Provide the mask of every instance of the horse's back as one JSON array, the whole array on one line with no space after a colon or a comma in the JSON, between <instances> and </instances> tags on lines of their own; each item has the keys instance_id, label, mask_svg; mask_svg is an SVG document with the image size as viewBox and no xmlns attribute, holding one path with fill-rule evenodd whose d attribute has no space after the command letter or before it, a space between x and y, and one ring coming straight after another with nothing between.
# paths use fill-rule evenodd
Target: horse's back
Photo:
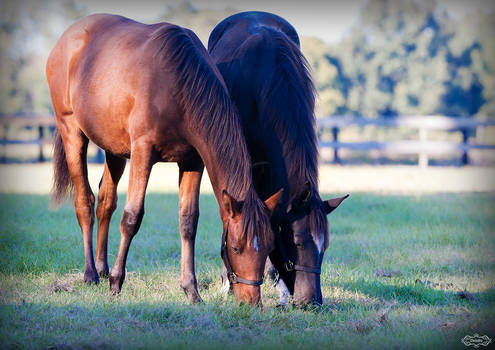
<instances>
[{"instance_id":1,"label":"horse's back","mask_svg":"<svg viewBox=\"0 0 495 350\"><path fill-rule=\"evenodd\" d=\"M150 123L159 119L155 114L163 113L178 114L176 101L165 97L172 95L166 91L173 85L173 79L163 68L161 61L156 59L155 54L159 51L161 43L153 39L152 33L161 28L179 28L167 23L161 23L153 25L147 25L119 16L101 14L85 17L69 27L59 40L51 53L47 62L47 76L57 120L61 118L75 118L80 128L90 139L101 147L114 153L128 156L130 152L130 129L133 123L130 118L139 119L139 123L154 126ZM111 141L109 135L117 131L120 136ZM165 96L159 102L158 94ZM140 117L132 117L138 113Z\"/></svg>"},{"instance_id":2,"label":"horse's back","mask_svg":"<svg viewBox=\"0 0 495 350\"><path fill-rule=\"evenodd\" d=\"M182 87L187 81L192 84L190 88L198 87L193 81L199 65L203 67L202 75L207 77L211 73L217 77L205 85L206 92L219 81L225 87L221 76L198 38L189 30L169 23L143 24L123 17L110 15L94 15L82 19L70 27L61 37L50 55L47 64L47 76L58 125L65 122L75 124L91 140L106 151L126 157L130 156L132 140L144 137L162 151L162 159L179 159L182 155L191 151L184 121L191 116L185 114L185 95L194 95L198 93ZM186 82L183 76L190 76ZM193 104L198 102L191 98Z\"/></svg>"},{"instance_id":3,"label":"horse's back","mask_svg":"<svg viewBox=\"0 0 495 350\"><path fill-rule=\"evenodd\" d=\"M284 19L274 14L263 12L242 12L226 18L215 27L209 38L208 49L221 73L228 87L229 91L239 110L246 136L256 135L267 126L263 121L265 115L259 112L263 91L270 82L269 79L277 68L278 43L276 41L276 36L281 35L294 45L299 46L299 38L293 26Z\"/></svg>"},{"instance_id":4,"label":"horse's back","mask_svg":"<svg viewBox=\"0 0 495 350\"><path fill-rule=\"evenodd\" d=\"M225 40L235 35L237 39L242 36L247 39L248 36L255 34L262 27L272 28L282 32L298 46L301 44L297 33L295 29L291 24L281 17L271 13L256 11L238 13L224 19L223 21L216 25L209 37L208 46L210 52L216 45L221 37L224 42L222 45L226 45L225 44ZM228 34L231 30L235 32L235 34Z\"/></svg>"}]
</instances>

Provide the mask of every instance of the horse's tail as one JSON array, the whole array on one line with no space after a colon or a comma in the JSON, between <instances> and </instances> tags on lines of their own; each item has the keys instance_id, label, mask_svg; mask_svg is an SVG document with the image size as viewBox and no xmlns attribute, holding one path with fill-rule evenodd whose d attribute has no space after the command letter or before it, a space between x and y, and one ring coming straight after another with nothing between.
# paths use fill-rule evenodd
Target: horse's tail
<instances>
[{"instance_id":1,"label":"horse's tail","mask_svg":"<svg viewBox=\"0 0 495 350\"><path fill-rule=\"evenodd\" d=\"M54 174L52 193L50 204L51 208L56 208L60 206L68 196L72 193L74 186L72 179L69 172L63 140L57 128L55 129L54 136L54 152L53 156Z\"/></svg>"}]
</instances>

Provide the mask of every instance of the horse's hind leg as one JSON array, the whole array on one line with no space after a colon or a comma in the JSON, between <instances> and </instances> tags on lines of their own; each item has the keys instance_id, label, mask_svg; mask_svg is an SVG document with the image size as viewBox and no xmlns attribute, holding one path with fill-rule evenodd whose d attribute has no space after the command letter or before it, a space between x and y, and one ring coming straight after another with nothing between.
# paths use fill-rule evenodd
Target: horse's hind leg
<instances>
[{"instance_id":1,"label":"horse's hind leg","mask_svg":"<svg viewBox=\"0 0 495 350\"><path fill-rule=\"evenodd\" d=\"M87 160L87 148L89 140L78 127L73 116L65 120L59 127L64 143L68 168L74 184L75 190L75 208L76 214L83 236L85 259L85 266L84 281L89 284L98 283L99 279L95 266L93 254L93 242L94 206L95 198L93 194L88 181Z\"/></svg>"},{"instance_id":2,"label":"horse's hind leg","mask_svg":"<svg viewBox=\"0 0 495 350\"><path fill-rule=\"evenodd\" d=\"M111 291L115 294L119 293L125 278L125 266L131 241L139 229L144 213L144 201L146 189L153 162L152 156L153 150L151 144L142 141L132 146L130 165L130 174L127 199L120 225L121 235L121 239L116 261L109 275L110 287Z\"/></svg>"},{"instance_id":3,"label":"horse's hind leg","mask_svg":"<svg viewBox=\"0 0 495 350\"><path fill-rule=\"evenodd\" d=\"M194 160L186 163L179 163L179 201L180 205L179 214L179 229L181 237L181 274L180 285L188 297L190 301L194 303L202 301L197 288L197 282L195 274L194 254L195 246L195 240L199 215L199 193L202 175L204 167L202 160L197 156Z\"/></svg>"},{"instance_id":4,"label":"horse's hind leg","mask_svg":"<svg viewBox=\"0 0 495 350\"><path fill-rule=\"evenodd\" d=\"M97 233L96 258L96 269L100 277L107 277L109 272L107 260L108 234L111 217L117 206L117 186L120 179L125 168L126 160L115 156L110 153L106 152L104 173L100 182L100 186L98 194L98 202L96 212L98 228Z\"/></svg>"}]
</instances>

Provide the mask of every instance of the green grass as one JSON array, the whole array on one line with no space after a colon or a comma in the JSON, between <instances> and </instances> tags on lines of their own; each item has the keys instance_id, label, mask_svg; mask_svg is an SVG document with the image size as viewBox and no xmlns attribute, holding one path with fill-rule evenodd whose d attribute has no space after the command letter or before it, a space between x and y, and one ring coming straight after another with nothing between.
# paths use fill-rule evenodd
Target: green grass
<instances>
[{"instance_id":1,"label":"green grass","mask_svg":"<svg viewBox=\"0 0 495 350\"><path fill-rule=\"evenodd\" d=\"M305 348L368 349L465 348L460 339L466 335L476 333L495 338L495 194L463 194L412 196L353 194L330 218L332 231L330 245L323 264L322 283L324 306L318 310L280 309L276 307L278 298L275 289L268 283L262 286L264 309L235 305L231 297L220 294L220 273L222 264L219 254L221 229L216 201L212 195L202 195L200 206L201 213L197 241L197 273L200 291L205 303L201 305L189 305L179 286L180 256L180 238L178 232L178 195L151 194L147 195L145 219L131 247L127 267L129 271L119 298L110 297L107 280L97 286L86 287L82 281L83 256L82 239L72 207L66 205L56 212L47 210L48 196L0 194L0 348L98 349L105 348L278 348L282 349ZM120 235L118 228L125 197L121 196L110 231L109 264L115 259Z\"/></svg>"}]
</instances>

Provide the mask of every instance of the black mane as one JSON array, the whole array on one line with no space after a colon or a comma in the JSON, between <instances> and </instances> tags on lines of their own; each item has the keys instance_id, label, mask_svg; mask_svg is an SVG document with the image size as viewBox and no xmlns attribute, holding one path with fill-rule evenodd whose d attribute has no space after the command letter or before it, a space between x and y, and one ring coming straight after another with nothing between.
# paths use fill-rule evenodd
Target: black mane
<instances>
[{"instance_id":1,"label":"black mane","mask_svg":"<svg viewBox=\"0 0 495 350\"><path fill-rule=\"evenodd\" d=\"M260 94L260 109L269 126L273 129L282 142L285 162L291 187L295 188L309 182L313 190L318 192L318 143L315 128L315 120L314 111L316 91L312 81L309 65L298 46L282 32L268 27L261 27L260 32L264 33L265 40L270 40L275 52L275 65L271 76L265 78L265 83Z\"/></svg>"}]
</instances>

